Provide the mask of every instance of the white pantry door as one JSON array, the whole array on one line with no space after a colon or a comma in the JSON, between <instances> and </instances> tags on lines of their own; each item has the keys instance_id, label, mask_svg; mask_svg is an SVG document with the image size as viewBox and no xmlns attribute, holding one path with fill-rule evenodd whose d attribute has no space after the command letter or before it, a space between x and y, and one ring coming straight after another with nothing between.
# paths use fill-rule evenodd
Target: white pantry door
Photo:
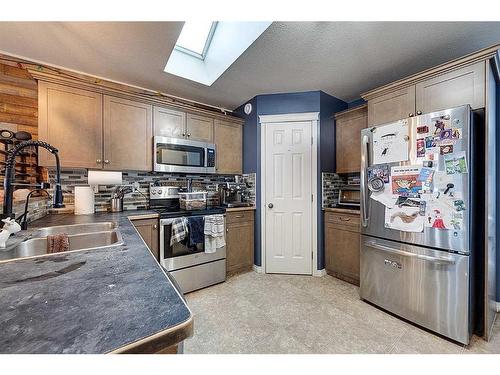
<instances>
[{"instance_id":1,"label":"white pantry door","mask_svg":"<svg viewBox=\"0 0 500 375\"><path fill-rule=\"evenodd\" d=\"M266 222L265 227L266 261L265 265L267 273L312 274L312 208L311 163L312 153L311 122L285 122L281 123L266 123L265 128L265 185Z\"/></svg>"}]
</instances>

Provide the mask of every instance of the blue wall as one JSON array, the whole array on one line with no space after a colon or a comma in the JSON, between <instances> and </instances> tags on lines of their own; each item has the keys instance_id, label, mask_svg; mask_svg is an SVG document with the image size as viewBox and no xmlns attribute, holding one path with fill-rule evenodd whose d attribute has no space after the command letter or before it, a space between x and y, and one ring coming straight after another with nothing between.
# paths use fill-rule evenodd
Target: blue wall
<instances>
[{"instance_id":1,"label":"blue wall","mask_svg":"<svg viewBox=\"0 0 500 375\"><path fill-rule=\"evenodd\" d=\"M249 101L253 107L252 113L248 116L244 114L243 109L245 103L234 111L245 120L244 130L243 165L243 173L257 173L256 183L257 189L256 205L255 248L254 261L257 266L262 266L261 251L261 232L260 223L262 212L261 198L259 192L261 178L260 163L260 127L258 121L258 115L267 115L308 112L320 112L319 140L320 139L318 158L318 190L317 195L319 208L321 207L321 171L333 171L335 167L335 150L334 125L332 117L333 113L347 108L347 103L320 91L258 95ZM318 212L318 269L324 268L323 229L323 216L321 210Z\"/></svg>"}]
</instances>

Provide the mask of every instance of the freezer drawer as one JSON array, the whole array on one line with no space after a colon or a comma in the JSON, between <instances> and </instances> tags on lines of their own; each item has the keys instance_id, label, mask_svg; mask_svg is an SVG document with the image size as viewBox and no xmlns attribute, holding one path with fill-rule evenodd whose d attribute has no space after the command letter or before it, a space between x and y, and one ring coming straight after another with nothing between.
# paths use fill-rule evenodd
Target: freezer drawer
<instances>
[{"instance_id":1,"label":"freezer drawer","mask_svg":"<svg viewBox=\"0 0 500 375\"><path fill-rule=\"evenodd\" d=\"M462 343L468 344L471 333L469 302L469 257L400 243L376 238L363 235L361 240L360 263L360 294L361 298L417 324Z\"/></svg>"}]
</instances>

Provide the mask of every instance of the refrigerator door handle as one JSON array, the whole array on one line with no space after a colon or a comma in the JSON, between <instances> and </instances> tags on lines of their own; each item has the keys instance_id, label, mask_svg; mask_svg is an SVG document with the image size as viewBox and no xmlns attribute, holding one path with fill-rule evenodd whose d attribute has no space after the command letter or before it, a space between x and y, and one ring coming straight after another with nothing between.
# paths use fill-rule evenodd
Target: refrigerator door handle
<instances>
[{"instance_id":1,"label":"refrigerator door handle","mask_svg":"<svg viewBox=\"0 0 500 375\"><path fill-rule=\"evenodd\" d=\"M386 246L377 243L372 241L364 243L369 247L380 250L407 257L410 257L431 262L438 263L451 264L449 265L455 264L455 260L449 258L435 257L419 254L417 254Z\"/></svg>"},{"instance_id":2,"label":"refrigerator door handle","mask_svg":"<svg viewBox=\"0 0 500 375\"><path fill-rule=\"evenodd\" d=\"M369 138L366 134L362 136L361 147L361 171L360 180L361 202L361 222L363 227L367 227L369 215L368 210L368 204L369 194L367 190L367 174L366 170L369 163L368 158L368 154Z\"/></svg>"}]
</instances>

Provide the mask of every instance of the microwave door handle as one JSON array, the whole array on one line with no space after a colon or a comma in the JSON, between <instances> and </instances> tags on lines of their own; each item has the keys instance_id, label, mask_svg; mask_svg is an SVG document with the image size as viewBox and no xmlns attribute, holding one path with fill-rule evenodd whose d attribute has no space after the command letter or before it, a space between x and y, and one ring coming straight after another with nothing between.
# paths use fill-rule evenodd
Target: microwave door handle
<instances>
[{"instance_id":1,"label":"microwave door handle","mask_svg":"<svg viewBox=\"0 0 500 375\"><path fill-rule=\"evenodd\" d=\"M367 190L367 175L366 170L368 166L369 162L368 158L369 154L369 149L368 151L369 143L369 138L366 134L362 136L361 149L361 174L360 179L361 201L361 221L363 227L367 227L368 223L369 216L368 207L369 194Z\"/></svg>"},{"instance_id":2,"label":"microwave door handle","mask_svg":"<svg viewBox=\"0 0 500 375\"><path fill-rule=\"evenodd\" d=\"M455 261L452 259L439 257L435 257L419 254L417 254L386 246L377 243L372 241L366 242L366 246L376 249L402 256L409 257L436 263L455 264Z\"/></svg>"}]
</instances>

